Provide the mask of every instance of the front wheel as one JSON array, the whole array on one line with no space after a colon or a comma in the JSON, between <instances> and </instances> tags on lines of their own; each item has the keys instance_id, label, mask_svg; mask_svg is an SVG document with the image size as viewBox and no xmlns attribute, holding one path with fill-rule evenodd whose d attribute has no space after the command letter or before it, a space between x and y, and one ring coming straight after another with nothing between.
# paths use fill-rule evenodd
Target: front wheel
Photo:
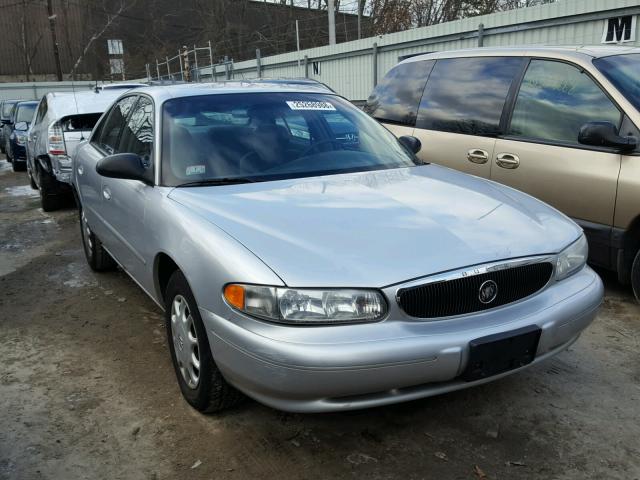
<instances>
[{"instance_id":1,"label":"front wheel","mask_svg":"<svg viewBox=\"0 0 640 480\"><path fill-rule=\"evenodd\" d=\"M12 164L12 168L14 172L18 172L25 171L26 169L26 165L23 163L15 161L13 161Z\"/></svg>"},{"instance_id":2,"label":"front wheel","mask_svg":"<svg viewBox=\"0 0 640 480\"><path fill-rule=\"evenodd\" d=\"M640 302L640 251L639 249L632 264L631 273L631 283L633 291L637 301Z\"/></svg>"},{"instance_id":3,"label":"front wheel","mask_svg":"<svg viewBox=\"0 0 640 480\"><path fill-rule=\"evenodd\" d=\"M175 271L171 277L166 288L165 301L165 318L168 341L173 365L182 394L188 403L197 410L204 413L216 412L230 407L238 403L243 397L241 393L226 382L214 361L210 348L206 332L194 297L186 279L181 271Z\"/></svg>"}]
</instances>

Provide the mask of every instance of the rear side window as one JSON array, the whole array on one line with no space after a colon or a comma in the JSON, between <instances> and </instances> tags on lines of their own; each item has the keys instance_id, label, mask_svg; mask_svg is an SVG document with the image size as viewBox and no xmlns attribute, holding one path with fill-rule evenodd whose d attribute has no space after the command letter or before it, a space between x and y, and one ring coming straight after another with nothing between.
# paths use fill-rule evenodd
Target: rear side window
<instances>
[{"instance_id":1,"label":"rear side window","mask_svg":"<svg viewBox=\"0 0 640 480\"><path fill-rule=\"evenodd\" d=\"M124 153L134 153L141 156L146 167L151 164L151 160L153 137L153 105L150 99L146 97L141 97L133 110L126 123L123 131L121 135L118 151Z\"/></svg>"},{"instance_id":2,"label":"rear side window","mask_svg":"<svg viewBox=\"0 0 640 480\"><path fill-rule=\"evenodd\" d=\"M495 135L499 133L500 120L505 102L513 80L521 68L525 60L519 57L475 57L438 60L429 78L421 103L416 127L425 129L472 135Z\"/></svg>"},{"instance_id":3,"label":"rear side window","mask_svg":"<svg viewBox=\"0 0 640 480\"><path fill-rule=\"evenodd\" d=\"M428 77L435 63L434 59L400 64L390 70L381 82L377 85L367 101L364 111L380 121L411 126L415 125L419 103Z\"/></svg>"},{"instance_id":4,"label":"rear side window","mask_svg":"<svg viewBox=\"0 0 640 480\"><path fill-rule=\"evenodd\" d=\"M619 127L621 120L621 115L618 109L591 78L574 66L562 62L543 60L532 60L522 81L512 116L509 135L562 143L578 144L578 134L582 125L591 121L608 121Z\"/></svg>"},{"instance_id":5,"label":"rear side window","mask_svg":"<svg viewBox=\"0 0 640 480\"><path fill-rule=\"evenodd\" d=\"M131 109L137 100L137 96L130 96L124 98L114 105L107 115L106 119L101 124L94 138L93 142L100 148L109 154L117 153L117 147L119 139L127 118Z\"/></svg>"}]
</instances>

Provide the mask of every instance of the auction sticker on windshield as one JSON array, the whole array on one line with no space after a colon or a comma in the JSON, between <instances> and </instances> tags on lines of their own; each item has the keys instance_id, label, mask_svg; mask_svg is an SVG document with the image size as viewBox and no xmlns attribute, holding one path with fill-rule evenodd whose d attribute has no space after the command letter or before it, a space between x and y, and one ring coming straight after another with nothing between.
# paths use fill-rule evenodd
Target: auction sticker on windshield
<instances>
[{"instance_id":1,"label":"auction sticker on windshield","mask_svg":"<svg viewBox=\"0 0 640 480\"><path fill-rule=\"evenodd\" d=\"M308 110L331 111L335 111L336 109L331 103L322 101L286 101L287 105L293 110Z\"/></svg>"}]
</instances>

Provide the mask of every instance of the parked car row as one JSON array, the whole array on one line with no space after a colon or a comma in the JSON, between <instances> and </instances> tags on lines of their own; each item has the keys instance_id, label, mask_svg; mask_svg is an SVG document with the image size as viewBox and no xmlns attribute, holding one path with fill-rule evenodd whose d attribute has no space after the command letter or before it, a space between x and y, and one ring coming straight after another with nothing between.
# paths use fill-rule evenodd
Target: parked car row
<instances>
[{"instance_id":1,"label":"parked car row","mask_svg":"<svg viewBox=\"0 0 640 480\"><path fill-rule=\"evenodd\" d=\"M589 248L582 228L561 212L516 189L491 181L495 155L497 168L525 167L535 155L499 144L517 121L535 121L537 110L564 104L565 118L587 101L598 104L597 116L606 113L593 90L571 102L569 98L587 88L564 72L565 86L546 87L555 77L528 78L544 51L486 50L431 57L417 57L397 65L374 92L366 109L386 127L322 84L306 81L270 81L144 87L121 93L101 116L77 106L66 111L64 98L54 93L41 101L30 133L28 170L34 186L54 197L68 181L79 210L80 234L87 263L95 272L121 267L163 309L171 358L183 396L197 411L212 412L231 406L245 395L278 409L305 412L347 410L410 400L484 384L545 360L572 345L595 317L603 297L603 283L587 263ZM557 147L571 150L555 156L557 163L578 153L620 155L631 150L637 113L630 112L623 130L583 114L574 143ZM600 174L588 157L575 179ZM436 163L456 165L461 154L472 168L460 173ZM550 143L526 136L529 148ZM520 102L529 102L528 113L517 114ZM610 94L623 110L630 103ZM468 70L455 71L460 58ZM570 195L574 186L560 185Z\"/></svg>"}]
</instances>

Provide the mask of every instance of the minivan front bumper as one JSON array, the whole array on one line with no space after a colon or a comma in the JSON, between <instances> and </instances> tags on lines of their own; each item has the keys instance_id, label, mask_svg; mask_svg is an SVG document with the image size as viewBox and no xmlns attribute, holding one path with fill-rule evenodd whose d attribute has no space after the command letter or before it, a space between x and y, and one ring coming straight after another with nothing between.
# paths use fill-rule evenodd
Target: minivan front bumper
<instances>
[{"instance_id":1,"label":"minivan front bumper","mask_svg":"<svg viewBox=\"0 0 640 480\"><path fill-rule=\"evenodd\" d=\"M272 324L256 320L229 310L222 316L200 308L207 331L214 359L227 380L239 389L262 403L284 411L307 412L336 411L372 407L430 396L478 385L513 373L559 353L574 342L595 317L604 293L602 281L591 268L586 267L570 278L552 283L539 293L519 303L462 317L431 321L390 317L378 323L356 325L315 327ZM468 382L459 379L467 364L470 341L489 335L507 332L531 325L539 326L541 334L535 359L531 364L489 378Z\"/></svg>"}]
</instances>

